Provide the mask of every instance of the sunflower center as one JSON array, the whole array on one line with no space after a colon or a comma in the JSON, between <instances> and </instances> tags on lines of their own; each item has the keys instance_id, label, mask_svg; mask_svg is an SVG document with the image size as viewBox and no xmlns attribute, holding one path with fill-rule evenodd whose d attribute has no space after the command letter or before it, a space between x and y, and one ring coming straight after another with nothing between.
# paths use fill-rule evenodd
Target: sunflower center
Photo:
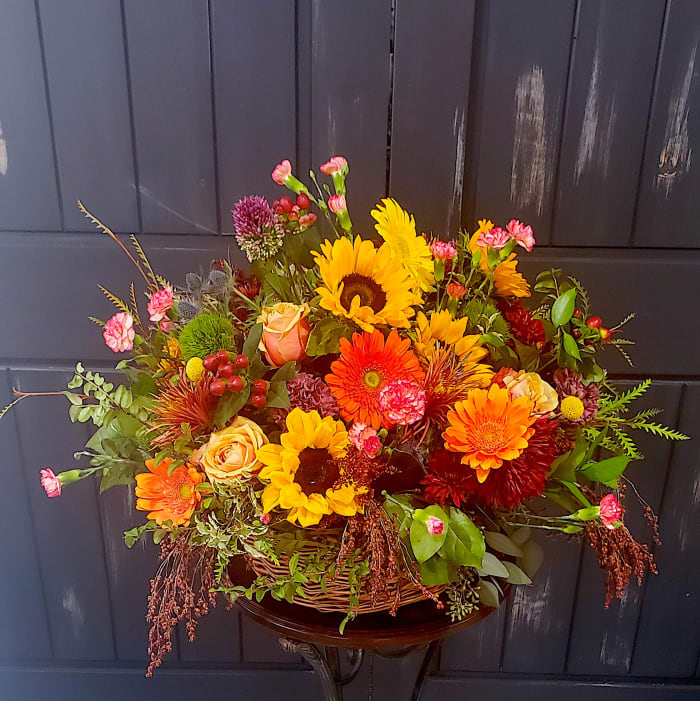
<instances>
[{"instance_id":1,"label":"sunflower center","mask_svg":"<svg viewBox=\"0 0 700 701\"><path fill-rule=\"evenodd\" d=\"M500 420L492 419L479 424L475 437L475 443L479 451L486 453L496 453L503 445L506 441L506 433L504 424Z\"/></svg>"},{"instance_id":2,"label":"sunflower center","mask_svg":"<svg viewBox=\"0 0 700 701\"><path fill-rule=\"evenodd\" d=\"M359 296L361 306L369 306L376 313L380 312L386 304L386 295L379 284L371 278L357 273L352 273L342 278L343 286L343 291L340 296L341 303L345 309L350 309L353 300L355 296Z\"/></svg>"},{"instance_id":3,"label":"sunflower center","mask_svg":"<svg viewBox=\"0 0 700 701\"><path fill-rule=\"evenodd\" d=\"M365 373L363 379L365 385L368 387L373 389L378 387L381 381L380 374L374 370L370 370Z\"/></svg>"},{"instance_id":4,"label":"sunflower center","mask_svg":"<svg viewBox=\"0 0 700 701\"><path fill-rule=\"evenodd\" d=\"M299 455L300 463L294 477L295 482L299 484L302 490L307 496L316 493L325 494L325 491L333 486L339 477L339 467L327 450L323 449L306 448Z\"/></svg>"}]
</instances>

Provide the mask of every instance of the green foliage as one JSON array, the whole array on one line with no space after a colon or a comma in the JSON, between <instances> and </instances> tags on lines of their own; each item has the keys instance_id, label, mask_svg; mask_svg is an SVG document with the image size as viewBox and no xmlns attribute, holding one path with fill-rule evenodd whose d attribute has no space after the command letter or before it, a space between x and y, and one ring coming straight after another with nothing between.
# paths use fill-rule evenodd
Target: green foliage
<instances>
[{"instance_id":1,"label":"green foliage","mask_svg":"<svg viewBox=\"0 0 700 701\"><path fill-rule=\"evenodd\" d=\"M336 317L329 315L314 324L308 339L306 353L311 357L320 356L339 352L340 342L341 338L351 338L352 334L352 329Z\"/></svg>"},{"instance_id":2,"label":"green foliage","mask_svg":"<svg viewBox=\"0 0 700 701\"><path fill-rule=\"evenodd\" d=\"M640 397L646 392L651 385L651 379L646 379L636 386L616 396L607 395L602 397L599 406L597 417L628 411L631 402Z\"/></svg>"},{"instance_id":3,"label":"green foliage","mask_svg":"<svg viewBox=\"0 0 700 701\"><path fill-rule=\"evenodd\" d=\"M573 287L557 297L551 308L551 321L556 326L562 326L570 321L575 307L577 290Z\"/></svg>"},{"instance_id":4,"label":"green foliage","mask_svg":"<svg viewBox=\"0 0 700 701\"><path fill-rule=\"evenodd\" d=\"M231 322L225 317L203 312L193 319L181 331L178 339L185 360L195 357L203 358L208 355L213 354L222 349L233 350L233 328Z\"/></svg>"}]
</instances>

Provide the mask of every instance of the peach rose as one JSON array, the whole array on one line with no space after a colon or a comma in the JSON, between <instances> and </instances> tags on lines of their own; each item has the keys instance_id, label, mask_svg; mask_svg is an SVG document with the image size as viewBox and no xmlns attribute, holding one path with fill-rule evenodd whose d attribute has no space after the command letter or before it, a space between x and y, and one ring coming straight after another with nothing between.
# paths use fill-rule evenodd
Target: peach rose
<instances>
[{"instance_id":1,"label":"peach rose","mask_svg":"<svg viewBox=\"0 0 700 701\"><path fill-rule=\"evenodd\" d=\"M532 400L534 404L533 413L538 414L545 414L550 412L557 408L559 402L557 392L535 372L524 372L520 371L514 376L510 376L506 375L503 379L504 384L508 389L512 398L516 398L522 396L526 396Z\"/></svg>"},{"instance_id":2,"label":"peach rose","mask_svg":"<svg viewBox=\"0 0 700 701\"><path fill-rule=\"evenodd\" d=\"M211 434L209 441L196 452L195 459L203 468L207 476L212 483L226 483L256 473L262 465L258 461L256 457L256 450L269 442L259 425L247 418L238 415L229 426L222 430Z\"/></svg>"},{"instance_id":3,"label":"peach rose","mask_svg":"<svg viewBox=\"0 0 700 701\"><path fill-rule=\"evenodd\" d=\"M263 351L268 362L276 367L280 367L288 362L295 362L306 357L306 346L311 327L307 319L310 309L308 304L298 305L290 303L282 302L269 307L264 308L259 318L263 325L263 331L259 346L259 350Z\"/></svg>"}]
</instances>

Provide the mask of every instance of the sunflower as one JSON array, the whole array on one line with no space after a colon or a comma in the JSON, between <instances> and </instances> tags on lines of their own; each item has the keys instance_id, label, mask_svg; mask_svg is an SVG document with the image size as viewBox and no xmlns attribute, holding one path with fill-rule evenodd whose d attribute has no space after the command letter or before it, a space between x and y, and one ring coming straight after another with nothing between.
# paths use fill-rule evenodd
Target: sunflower
<instances>
[{"instance_id":1,"label":"sunflower","mask_svg":"<svg viewBox=\"0 0 700 701\"><path fill-rule=\"evenodd\" d=\"M400 328L410 327L409 319L415 314L412 305L420 303L422 297L413 290L413 281L399 260L386 243L377 250L371 241L363 240L358 237L352 242L344 237L333 242L325 241L321 244L321 252L313 254L318 265L323 285L315 290L321 297L320 306L336 315L345 317L353 321L365 331L373 331L377 323Z\"/></svg>"},{"instance_id":2,"label":"sunflower","mask_svg":"<svg viewBox=\"0 0 700 701\"><path fill-rule=\"evenodd\" d=\"M480 257L479 266L482 272L488 274L489 270L486 253L484 249L477 244L481 234L489 231L495 227L492 221L487 219L478 220L479 227L478 228L471 237L469 241L469 249L472 255L481 249L482 253Z\"/></svg>"},{"instance_id":3,"label":"sunflower","mask_svg":"<svg viewBox=\"0 0 700 701\"><path fill-rule=\"evenodd\" d=\"M531 292L528 284L522 274L517 271L517 258L515 253L510 253L507 258L499 263L494 270L494 279L495 293L499 296L505 297L509 296L522 298L530 296Z\"/></svg>"},{"instance_id":4,"label":"sunflower","mask_svg":"<svg viewBox=\"0 0 700 701\"><path fill-rule=\"evenodd\" d=\"M380 330L376 330L372 333L354 334L351 342L346 339L340 340L340 358L331 364L331 373L324 377L338 403L342 418L363 423L377 429L383 426L388 427L392 424L382 413L380 407L380 393L383 388L398 380L408 380L421 385L424 375L417 357L410 349L410 340L401 338L395 330L391 331L386 339Z\"/></svg>"},{"instance_id":5,"label":"sunflower","mask_svg":"<svg viewBox=\"0 0 700 701\"><path fill-rule=\"evenodd\" d=\"M514 460L522 453L534 431L531 427L537 417L532 415L533 403L526 395L512 400L508 389L493 385L488 389L477 389L472 391L466 399L457 403L454 409L447 414L448 427L443 433L446 448L451 451L464 453L460 462L475 469L478 481L483 482L488 478L490 469L499 469L505 460Z\"/></svg>"},{"instance_id":6,"label":"sunflower","mask_svg":"<svg viewBox=\"0 0 700 701\"><path fill-rule=\"evenodd\" d=\"M193 467L188 465L180 465L169 475L169 470L173 458L164 458L156 468L153 458L145 461L148 472L137 474L135 478L137 484L135 491L137 498L136 509L149 512L146 518L154 520L159 526L168 521L174 526L187 524L196 507L201 500L201 492L195 488L205 480L204 475Z\"/></svg>"},{"instance_id":7,"label":"sunflower","mask_svg":"<svg viewBox=\"0 0 700 701\"><path fill-rule=\"evenodd\" d=\"M280 444L268 444L258 449L256 455L263 466L258 476L266 485L262 495L263 510L267 513L277 506L288 511L287 520L305 527L317 524L326 515L334 513L352 517L360 508L356 498L362 491L349 481L345 481L337 461L344 456L350 442L344 424L329 417L322 418L317 411L306 412L297 407L291 411L286 419L287 431L280 436Z\"/></svg>"},{"instance_id":8,"label":"sunflower","mask_svg":"<svg viewBox=\"0 0 700 701\"><path fill-rule=\"evenodd\" d=\"M382 199L380 204L371 211L371 216L378 222L375 226L376 230L396 257L400 259L413 280L414 284L424 292L431 290L434 282L434 261L429 245L423 236L417 235L414 218L399 206L395 199Z\"/></svg>"}]
</instances>

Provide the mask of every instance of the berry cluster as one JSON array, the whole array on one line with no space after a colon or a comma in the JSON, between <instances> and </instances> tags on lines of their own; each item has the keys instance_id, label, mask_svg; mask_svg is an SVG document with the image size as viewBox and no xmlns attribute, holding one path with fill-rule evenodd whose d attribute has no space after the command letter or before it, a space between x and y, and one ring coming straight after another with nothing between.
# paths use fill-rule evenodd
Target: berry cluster
<instances>
[{"instance_id":1,"label":"berry cluster","mask_svg":"<svg viewBox=\"0 0 700 701\"><path fill-rule=\"evenodd\" d=\"M583 324L583 313L581 309L576 308L573 313L574 319L578 320L578 328L574 328L572 335L577 339L584 337L584 341L586 345L592 345L599 341L603 343L611 342L612 330L602 326L602 319L598 316L590 316Z\"/></svg>"},{"instance_id":2,"label":"berry cluster","mask_svg":"<svg viewBox=\"0 0 700 701\"><path fill-rule=\"evenodd\" d=\"M302 231L314 224L317 218L314 213L309 212L311 204L310 198L304 193L300 193L296 198L296 203L293 203L291 199L285 196L273 202L273 209L285 231L291 233Z\"/></svg>"},{"instance_id":3,"label":"berry cluster","mask_svg":"<svg viewBox=\"0 0 700 701\"><path fill-rule=\"evenodd\" d=\"M212 395L219 397L223 395L226 391L233 392L241 391L246 385L246 379L238 373L248 367L250 362L248 356L241 354L236 355L232 360L228 351L220 350L215 354L206 356L202 362L205 371L211 373L214 377L209 384L209 390ZM266 402L266 394L270 383L259 378L252 383L251 394L249 403L258 408L263 407Z\"/></svg>"}]
</instances>

